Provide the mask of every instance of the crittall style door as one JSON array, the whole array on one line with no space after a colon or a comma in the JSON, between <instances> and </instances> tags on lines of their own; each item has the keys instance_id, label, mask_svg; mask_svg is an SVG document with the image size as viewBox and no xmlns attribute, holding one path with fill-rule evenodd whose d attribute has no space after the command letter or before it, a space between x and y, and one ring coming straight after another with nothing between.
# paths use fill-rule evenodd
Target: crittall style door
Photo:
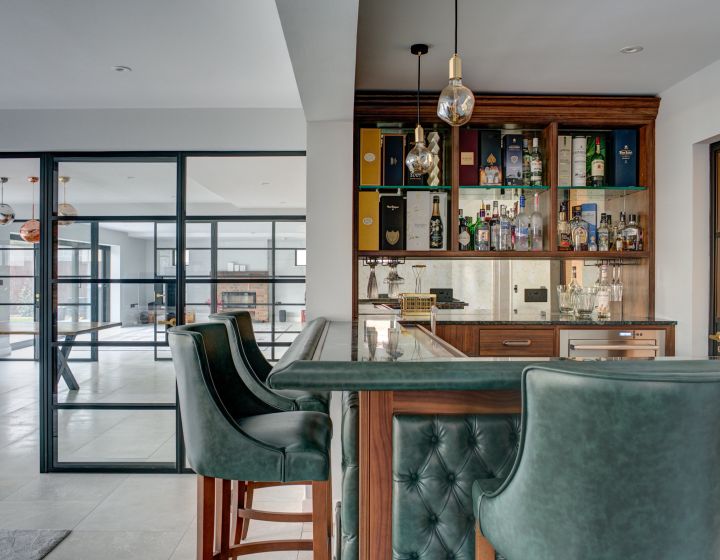
<instances>
[{"instance_id":1,"label":"crittall style door","mask_svg":"<svg viewBox=\"0 0 720 560\"><path fill-rule=\"evenodd\" d=\"M711 145L710 153L711 159L711 197L712 201L711 210L711 279L709 341L709 356L720 356L720 142Z\"/></svg>"}]
</instances>

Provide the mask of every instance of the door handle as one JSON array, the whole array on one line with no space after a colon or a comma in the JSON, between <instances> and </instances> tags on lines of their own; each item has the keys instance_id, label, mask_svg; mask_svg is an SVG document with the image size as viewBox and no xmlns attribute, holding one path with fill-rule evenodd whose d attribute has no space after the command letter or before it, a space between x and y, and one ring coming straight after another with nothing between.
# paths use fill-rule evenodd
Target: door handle
<instances>
[{"instance_id":1,"label":"door handle","mask_svg":"<svg viewBox=\"0 0 720 560\"><path fill-rule=\"evenodd\" d=\"M658 345L635 345L611 344L607 345L595 344L579 344L581 345L571 344L570 347L573 350L618 350L623 351L646 350L658 350L660 349Z\"/></svg>"},{"instance_id":2,"label":"door handle","mask_svg":"<svg viewBox=\"0 0 720 560\"><path fill-rule=\"evenodd\" d=\"M720 331L719 331L714 334L709 335L708 338L717 342L720 342Z\"/></svg>"},{"instance_id":3,"label":"door handle","mask_svg":"<svg viewBox=\"0 0 720 560\"><path fill-rule=\"evenodd\" d=\"M532 344L531 340L505 340L502 342L503 346L510 347L526 347L531 345Z\"/></svg>"}]
</instances>

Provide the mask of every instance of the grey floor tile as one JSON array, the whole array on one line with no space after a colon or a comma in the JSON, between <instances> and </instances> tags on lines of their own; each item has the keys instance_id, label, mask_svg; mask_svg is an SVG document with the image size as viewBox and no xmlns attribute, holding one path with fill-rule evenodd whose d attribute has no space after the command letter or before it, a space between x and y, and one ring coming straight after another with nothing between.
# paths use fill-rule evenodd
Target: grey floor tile
<instances>
[{"instance_id":1,"label":"grey floor tile","mask_svg":"<svg viewBox=\"0 0 720 560\"><path fill-rule=\"evenodd\" d=\"M123 482L127 479L128 475L112 474L45 474L35 478L4 499L8 501L54 501L58 502L71 501L93 501L98 503L108 496Z\"/></svg>"},{"instance_id":2,"label":"grey floor tile","mask_svg":"<svg viewBox=\"0 0 720 560\"><path fill-rule=\"evenodd\" d=\"M98 505L96 501L64 501L60 502L40 501L15 501L1 500L0 505L0 528L7 529L72 529Z\"/></svg>"},{"instance_id":3,"label":"grey floor tile","mask_svg":"<svg viewBox=\"0 0 720 560\"><path fill-rule=\"evenodd\" d=\"M47 556L47 560L91 560L105 558L110 558L114 560L167 560L176 548L182 536L181 532L124 532L102 531L78 531L71 533L51 554Z\"/></svg>"}]
</instances>

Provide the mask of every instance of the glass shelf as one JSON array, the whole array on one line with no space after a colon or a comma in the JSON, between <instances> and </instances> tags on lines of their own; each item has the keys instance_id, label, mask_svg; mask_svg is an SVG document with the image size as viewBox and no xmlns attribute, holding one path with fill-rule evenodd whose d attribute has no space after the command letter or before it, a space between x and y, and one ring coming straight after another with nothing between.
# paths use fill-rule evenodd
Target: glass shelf
<instances>
[{"instance_id":1,"label":"glass shelf","mask_svg":"<svg viewBox=\"0 0 720 560\"><path fill-rule=\"evenodd\" d=\"M379 189L388 190L449 190L452 188L450 185L428 186L430 185L401 185L397 186L385 185L360 185L358 190L381 190Z\"/></svg>"},{"instance_id":2,"label":"glass shelf","mask_svg":"<svg viewBox=\"0 0 720 560\"><path fill-rule=\"evenodd\" d=\"M504 190L513 189L536 190L548 190L551 188L549 186L545 186L505 185L462 185L458 188L463 189L492 190L503 189Z\"/></svg>"},{"instance_id":3,"label":"glass shelf","mask_svg":"<svg viewBox=\"0 0 720 560\"><path fill-rule=\"evenodd\" d=\"M633 192L644 191L648 188L641 186L603 186L599 187L587 186L559 186L558 189L563 190L597 191L629 191Z\"/></svg>"}]
</instances>

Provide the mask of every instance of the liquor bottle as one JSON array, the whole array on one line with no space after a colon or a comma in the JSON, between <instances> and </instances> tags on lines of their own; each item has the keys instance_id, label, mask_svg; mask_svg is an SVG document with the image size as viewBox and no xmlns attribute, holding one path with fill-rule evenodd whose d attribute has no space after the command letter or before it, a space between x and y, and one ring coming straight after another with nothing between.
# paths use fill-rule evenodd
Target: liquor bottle
<instances>
[{"instance_id":1,"label":"liquor bottle","mask_svg":"<svg viewBox=\"0 0 720 560\"><path fill-rule=\"evenodd\" d=\"M561 209L559 213L557 229L558 239L558 250L563 251L568 251L572 250L572 239L570 225L567 219L567 202L561 202Z\"/></svg>"},{"instance_id":2,"label":"liquor bottle","mask_svg":"<svg viewBox=\"0 0 720 560\"><path fill-rule=\"evenodd\" d=\"M636 221L636 215L630 214L629 221L627 225L624 229L623 234L625 246L625 250L630 251L638 251L638 238L639 234L638 227Z\"/></svg>"},{"instance_id":3,"label":"liquor bottle","mask_svg":"<svg viewBox=\"0 0 720 560\"><path fill-rule=\"evenodd\" d=\"M573 293L576 292L582 288L581 284L577 281L577 270L576 266L572 266L572 271L571 280L568 286L568 290Z\"/></svg>"},{"instance_id":4,"label":"liquor bottle","mask_svg":"<svg viewBox=\"0 0 720 560\"><path fill-rule=\"evenodd\" d=\"M429 241L430 249L443 249L443 225L440 213L440 200L439 196L433 196L433 201L432 214L429 225Z\"/></svg>"},{"instance_id":5,"label":"liquor bottle","mask_svg":"<svg viewBox=\"0 0 720 560\"><path fill-rule=\"evenodd\" d=\"M530 217L530 243L529 241L530 250L535 251L542 251L544 242L543 237L543 218L539 208L539 193L534 193L534 210Z\"/></svg>"},{"instance_id":6,"label":"liquor bottle","mask_svg":"<svg viewBox=\"0 0 720 560\"><path fill-rule=\"evenodd\" d=\"M498 225L498 229L499 233L497 251L508 251L512 250L511 233L511 222L507 213L507 209L505 205L501 205L500 210L500 217Z\"/></svg>"},{"instance_id":7,"label":"liquor bottle","mask_svg":"<svg viewBox=\"0 0 720 560\"><path fill-rule=\"evenodd\" d=\"M533 186L541 186L543 182L543 168L542 159L539 150L539 139L535 136L532 141L532 151L530 163L530 184Z\"/></svg>"},{"instance_id":8,"label":"liquor bottle","mask_svg":"<svg viewBox=\"0 0 720 560\"><path fill-rule=\"evenodd\" d=\"M608 250L613 251L615 248L615 230L612 224L612 219L610 214L607 214L606 217L608 232Z\"/></svg>"},{"instance_id":9,"label":"liquor bottle","mask_svg":"<svg viewBox=\"0 0 720 560\"><path fill-rule=\"evenodd\" d=\"M493 200L493 206L492 215L490 223L491 243L491 250L494 251L498 250L499 245L500 229L500 217L498 211L498 202Z\"/></svg>"},{"instance_id":10,"label":"liquor bottle","mask_svg":"<svg viewBox=\"0 0 720 560\"><path fill-rule=\"evenodd\" d=\"M588 249L589 228L587 222L581 219L581 210L573 210L573 218L570 225L572 240L572 246L574 251L587 251Z\"/></svg>"},{"instance_id":11,"label":"liquor bottle","mask_svg":"<svg viewBox=\"0 0 720 560\"><path fill-rule=\"evenodd\" d=\"M626 225L625 220L625 212L620 212L619 221L615 228L615 251L625 251L625 237L624 239Z\"/></svg>"},{"instance_id":12,"label":"liquor bottle","mask_svg":"<svg viewBox=\"0 0 720 560\"><path fill-rule=\"evenodd\" d=\"M609 229L607 221L607 215L602 212L600 224L597 231L598 243L598 251L610 251L609 236Z\"/></svg>"},{"instance_id":13,"label":"liquor bottle","mask_svg":"<svg viewBox=\"0 0 720 560\"><path fill-rule=\"evenodd\" d=\"M485 211L481 209L478 213L477 221L475 229L474 242L475 251L490 251L490 222L486 220Z\"/></svg>"},{"instance_id":14,"label":"liquor bottle","mask_svg":"<svg viewBox=\"0 0 720 560\"><path fill-rule=\"evenodd\" d=\"M602 319L606 319L610 317L610 303L612 299L612 288L610 283L608 280L608 264L604 264L600 266L600 275L597 284L597 289L595 303L595 308L598 318Z\"/></svg>"},{"instance_id":15,"label":"liquor bottle","mask_svg":"<svg viewBox=\"0 0 720 560\"><path fill-rule=\"evenodd\" d=\"M515 228L514 251L530 251L530 217L525 212L525 199L524 195L521 195L519 201L519 212L515 220Z\"/></svg>"},{"instance_id":16,"label":"liquor bottle","mask_svg":"<svg viewBox=\"0 0 720 560\"><path fill-rule=\"evenodd\" d=\"M599 187L605 185L605 159L601 152L601 142L600 137L595 137L595 152L591 158L590 167L591 175L590 180L590 184L595 187Z\"/></svg>"},{"instance_id":17,"label":"liquor bottle","mask_svg":"<svg viewBox=\"0 0 720 560\"><path fill-rule=\"evenodd\" d=\"M522 184L525 186L531 186L531 156L530 152L528 148L528 139L524 137L523 142L522 165L522 177L523 179Z\"/></svg>"},{"instance_id":18,"label":"liquor bottle","mask_svg":"<svg viewBox=\"0 0 720 560\"><path fill-rule=\"evenodd\" d=\"M471 250L471 238L467 224L465 219L463 216L463 211L461 208L459 211L459 233L458 238L459 246L459 250L463 251L467 251Z\"/></svg>"},{"instance_id":19,"label":"liquor bottle","mask_svg":"<svg viewBox=\"0 0 720 560\"><path fill-rule=\"evenodd\" d=\"M507 212L508 219L510 224L510 243L509 247L511 251L515 247L516 239L516 220L517 212L515 211L514 206L510 209Z\"/></svg>"}]
</instances>

